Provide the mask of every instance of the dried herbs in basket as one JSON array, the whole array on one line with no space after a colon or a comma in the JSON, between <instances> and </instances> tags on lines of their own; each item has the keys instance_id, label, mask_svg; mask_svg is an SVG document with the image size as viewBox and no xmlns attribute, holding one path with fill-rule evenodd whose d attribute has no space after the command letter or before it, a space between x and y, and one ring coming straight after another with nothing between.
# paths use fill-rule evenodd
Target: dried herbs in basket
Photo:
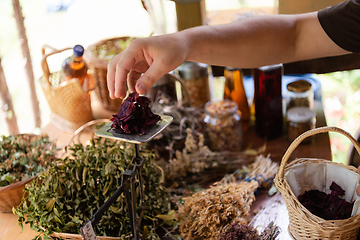
<instances>
[{"instance_id":1,"label":"dried herbs in basket","mask_svg":"<svg viewBox=\"0 0 360 240\"><path fill-rule=\"evenodd\" d=\"M10 184L28 179L44 171L47 167L48 163L55 159L55 144L49 140L48 136L44 135L24 134L18 135L0 136L0 187L6 186Z\"/></svg>"},{"instance_id":2,"label":"dried herbs in basket","mask_svg":"<svg viewBox=\"0 0 360 240\"><path fill-rule=\"evenodd\" d=\"M120 53L126 48L134 38L127 38L126 40L119 38L121 39L113 39L109 40L104 43L103 44L94 46L91 48L92 54L102 60L111 61L114 57Z\"/></svg>"},{"instance_id":3,"label":"dried herbs in basket","mask_svg":"<svg viewBox=\"0 0 360 240\"><path fill-rule=\"evenodd\" d=\"M345 195L345 191L338 185L334 182L332 182L330 188L331 191L328 195L324 192L317 190L313 190L305 191L304 194L298 196L299 202L303 204L311 213L326 220L335 220L346 219L350 217L353 209L354 201L348 202L344 199L340 198Z\"/></svg>"},{"instance_id":4,"label":"dried herbs in basket","mask_svg":"<svg viewBox=\"0 0 360 240\"><path fill-rule=\"evenodd\" d=\"M79 230L87 221L91 220L93 215L112 194L120 187L123 172L128 169L132 169L131 158L135 155L134 146L124 142L119 142L107 139L93 138L87 146L80 144L72 145L66 148L72 155L63 159L57 159L56 163L47 171L25 188L25 192L29 195L28 199L29 205L24 201L13 211L17 214L19 224L30 224L30 227L46 238L54 232L79 234ZM162 175L158 168L154 163L154 155L148 151L140 151L145 163L142 172L145 197L145 209L139 233L155 234L151 230L154 225L154 216L168 212L169 203L167 190L161 186ZM131 233L125 198L122 194L117 200L104 214L94 230L97 236L126 237Z\"/></svg>"}]
</instances>

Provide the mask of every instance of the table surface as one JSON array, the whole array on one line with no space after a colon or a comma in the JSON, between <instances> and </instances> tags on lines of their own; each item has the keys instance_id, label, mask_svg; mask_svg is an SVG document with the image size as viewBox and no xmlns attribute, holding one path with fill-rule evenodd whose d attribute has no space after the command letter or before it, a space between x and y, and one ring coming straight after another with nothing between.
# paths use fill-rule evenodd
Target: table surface
<instances>
[{"instance_id":1,"label":"table surface","mask_svg":"<svg viewBox=\"0 0 360 240\"><path fill-rule=\"evenodd\" d=\"M281 227L281 239L290 239L287 233L287 228L288 222L287 211L281 195L269 196L266 191L260 191L256 198L256 200L253 204L251 210L254 216L253 221L254 226L259 226L267 224L273 219L277 225ZM305 157L331 160L331 153L329 133L322 133L315 135L312 142L308 144L303 144L299 145L292 155L289 160L290 161L296 158ZM11 213L0 213L0 240L31 240L37 233L30 229L28 225L24 225L23 231L18 225L17 220L17 216ZM273 161L280 162L283 154L284 154L291 142L284 137L279 138L266 142L266 149L265 154L270 154ZM43 128L43 132L49 135L50 139L56 139L58 145L65 144L69 141L73 134L62 132L50 123ZM250 129L244 133L244 145L250 145L254 148L264 146L265 140L259 137ZM316 100L314 104L314 109L316 113L317 127L326 126L326 121L323 109L322 103ZM108 119L113 113L103 110L99 110L94 113L94 117L102 119Z\"/></svg>"}]
</instances>

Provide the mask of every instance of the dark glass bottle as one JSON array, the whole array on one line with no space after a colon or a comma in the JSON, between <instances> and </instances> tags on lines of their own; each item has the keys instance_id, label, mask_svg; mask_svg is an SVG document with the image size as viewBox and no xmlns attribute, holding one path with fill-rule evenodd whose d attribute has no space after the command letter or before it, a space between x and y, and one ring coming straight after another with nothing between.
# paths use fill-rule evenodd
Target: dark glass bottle
<instances>
[{"instance_id":1,"label":"dark glass bottle","mask_svg":"<svg viewBox=\"0 0 360 240\"><path fill-rule=\"evenodd\" d=\"M282 88L283 64L276 64L278 65L273 65L261 67L262 68L253 69L253 76L255 89L254 93L255 113L255 130L258 135L269 140L281 136L283 132L283 114L282 110L283 106L282 99Z\"/></svg>"},{"instance_id":2,"label":"dark glass bottle","mask_svg":"<svg viewBox=\"0 0 360 240\"><path fill-rule=\"evenodd\" d=\"M66 81L70 80L74 78L77 78L81 86L84 82L87 76L88 68L83 58L84 50L84 48L80 45L75 45L73 49L73 55L67 58L63 61L62 68L62 81Z\"/></svg>"}]
</instances>

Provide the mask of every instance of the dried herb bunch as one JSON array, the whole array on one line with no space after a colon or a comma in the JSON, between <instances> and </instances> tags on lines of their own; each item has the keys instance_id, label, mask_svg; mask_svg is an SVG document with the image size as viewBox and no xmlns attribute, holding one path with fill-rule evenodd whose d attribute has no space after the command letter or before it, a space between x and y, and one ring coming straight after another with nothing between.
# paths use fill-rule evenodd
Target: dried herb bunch
<instances>
[{"instance_id":1,"label":"dried herb bunch","mask_svg":"<svg viewBox=\"0 0 360 240\"><path fill-rule=\"evenodd\" d=\"M135 154L134 146L127 143L94 137L86 147L81 144L74 144L66 149L71 152L71 156L63 159L58 159L54 165L31 184L26 186L25 192L28 196L28 206L25 200L14 211L18 216L19 225L27 224L45 238L53 232L79 234L79 230L93 215L102 205L121 185L122 175L125 170L133 168L131 161ZM145 209L140 230L144 229L148 232L149 226L153 226L154 222L150 219L159 214L167 213L169 209L168 193L161 183L162 176L158 168L154 163L154 155L148 151L141 151L141 156L145 159L142 173L145 198ZM125 198L123 193L102 217L99 223L95 228L95 233L99 236L125 237L131 233ZM139 189L137 184L136 191L140 200ZM140 212L140 204L136 205Z\"/></svg>"},{"instance_id":2,"label":"dried herb bunch","mask_svg":"<svg viewBox=\"0 0 360 240\"><path fill-rule=\"evenodd\" d=\"M194 135L199 135L202 131L202 119L203 109L196 107L189 107L183 106L181 102L179 102L171 97L167 94L160 90L156 94L155 100L150 104L152 111L158 113L158 114L169 115L173 117L173 120L169 126L161 133L152 140L149 144L149 148L153 149L155 150L156 158L159 160L163 160L167 161L173 158L175 154L176 150L182 150L184 147L185 140L187 136L187 128L191 129Z\"/></svg>"},{"instance_id":3,"label":"dried herb bunch","mask_svg":"<svg viewBox=\"0 0 360 240\"><path fill-rule=\"evenodd\" d=\"M236 223L241 224L247 224L246 218L249 213L251 204L255 199L254 193L258 186L257 181L253 181L249 182L242 182L238 183L222 184L194 194L192 196L184 198L184 205L179 205L179 209L177 212L179 220L182 220L179 225L179 229L182 237L185 239L218 239L221 233L226 226Z\"/></svg>"},{"instance_id":4,"label":"dried herb bunch","mask_svg":"<svg viewBox=\"0 0 360 240\"><path fill-rule=\"evenodd\" d=\"M217 174L225 174L235 170L239 167L245 164L250 164L254 159L254 154L258 154L258 151L238 152L212 152L205 143L204 135L200 133L197 137L189 127L186 130L187 135L184 148L181 150L176 150L175 157L167 161L158 161L159 166L161 166L164 171L165 178L169 182L185 179L189 184L193 180L200 180L194 176L190 179L188 175L198 174L201 179L204 180L205 169L214 177L214 173L211 169L215 170Z\"/></svg>"},{"instance_id":5,"label":"dried herb bunch","mask_svg":"<svg viewBox=\"0 0 360 240\"><path fill-rule=\"evenodd\" d=\"M44 135L22 134L21 135L1 136L0 141L0 187L30 178L45 170L49 162L52 162L55 158L55 143L51 142L48 136Z\"/></svg>"},{"instance_id":6,"label":"dried herb bunch","mask_svg":"<svg viewBox=\"0 0 360 240\"><path fill-rule=\"evenodd\" d=\"M251 226L244 224L240 225L240 224L233 223L235 224L228 225L221 234L219 240L232 240L236 239L247 240L259 240L258 234L256 229L255 229Z\"/></svg>"},{"instance_id":7,"label":"dried herb bunch","mask_svg":"<svg viewBox=\"0 0 360 240\"><path fill-rule=\"evenodd\" d=\"M179 204L177 214L178 220L181 221L179 225L180 235L186 239L219 239L221 234L225 229L234 224L243 225L248 225L247 217L249 213L251 205L255 199L255 190L262 186L269 186L268 184L275 175L278 169L278 164L271 161L269 156L265 157L260 155L255 157L255 161L248 167L244 167L232 174L227 175L220 181L216 183L208 189L195 193L188 197L183 198L183 204Z\"/></svg>"},{"instance_id":8,"label":"dried herb bunch","mask_svg":"<svg viewBox=\"0 0 360 240\"><path fill-rule=\"evenodd\" d=\"M230 183L238 181L249 181L256 180L260 186L257 187L269 188L272 183L273 179L277 172L279 168L278 163L272 161L269 154L266 158L262 155L255 156L255 161L248 166L243 165L241 169L239 169L232 173L224 176L220 183L224 184L226 183Z\"/></svg>"},{"instance_id":9,"label":"dried herb bunch","mask_svg":"<svg viewBox=\"0 0 360 240\"><path fill-rule=\"evenodd\" d=\"M276 238L280 233L280 228L273 223L275 222L271 222L268 226L267 225L259 235L258 231L253 227L249 225L244 225L234 224L227 226L221 234L219 240L232 240L236 239L247 240L275 240Z\"/></svg>"}]
</instances>

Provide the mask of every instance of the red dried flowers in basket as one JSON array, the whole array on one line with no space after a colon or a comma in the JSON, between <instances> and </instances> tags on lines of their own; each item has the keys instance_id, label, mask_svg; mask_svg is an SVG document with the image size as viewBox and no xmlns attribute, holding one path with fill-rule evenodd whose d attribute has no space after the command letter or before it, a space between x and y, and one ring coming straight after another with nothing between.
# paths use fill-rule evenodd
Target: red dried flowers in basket
<instances>
[{"instance_id":1,"label":"red dried flowers in basket","mask_svg":"<svg viewBox=\"0 0 360 240\"><path fill-rule=\"evenodd\" d=\"M323 127L310 130L304 133L293 141L284 155L278 172L274 180L276 186L284 198L287 208L289 216L289 224L288 231L291 237L296 240L305 239L356 239L357 234L360 226L360 214L355 214L347 219L337 220L326 220L313 214L299 201L298 196L309 190L318 190L326 193L330 193L330 185L334 182L346 191L344 198L347 202L352 202L360 197L356 195L355 189L358 184L359 175L355 167L333 162L328 160L320 159L303 158L297 159L288 164L287 163L292 153L301 142L306 138L319 133L337 132L347 137L354 145L358 153L360 153L360 145L348 132L336 127Z\"/></svg>"}]
</instances>

